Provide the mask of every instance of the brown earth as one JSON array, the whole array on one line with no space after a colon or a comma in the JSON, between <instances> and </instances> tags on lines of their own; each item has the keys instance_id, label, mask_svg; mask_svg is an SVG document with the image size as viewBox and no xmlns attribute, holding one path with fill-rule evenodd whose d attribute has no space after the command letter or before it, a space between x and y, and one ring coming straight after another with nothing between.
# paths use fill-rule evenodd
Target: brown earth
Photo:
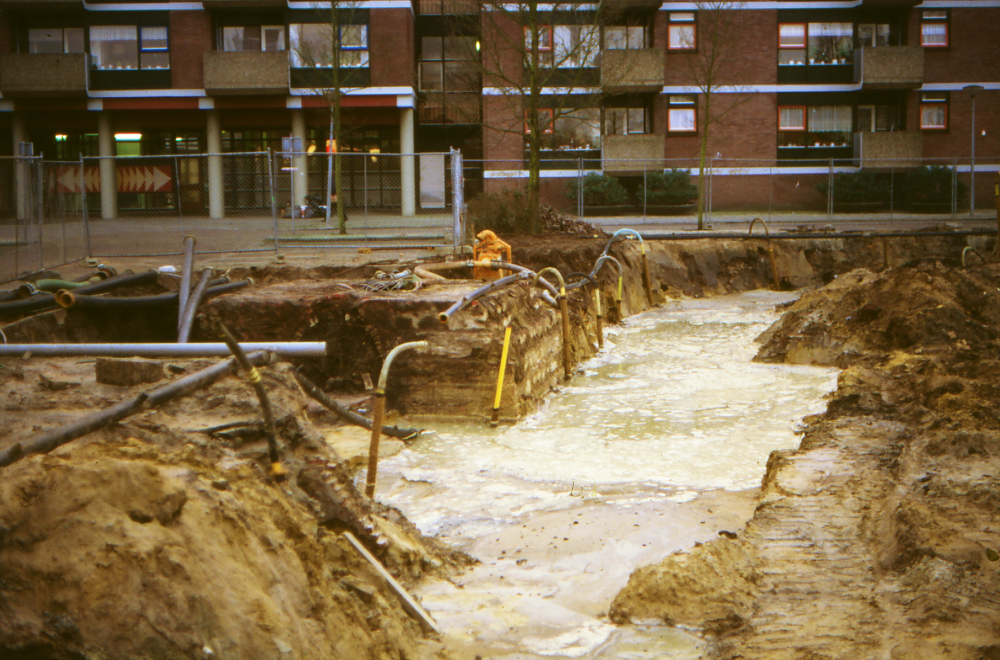
<instances>
[{"instance_id":1,"label":"brown earth","mask_svg":"<svg viewBox=\"0 0 1000 660\"><path fill-rule=\"evenodd\" d=\"M801 297L763 336L757 360L835 365L844 368L826 413L810 418L800 448L771 454L755 514L738 539L714 541L635 572L611 609L617 621L649 618L700 628L712 635L714 658L1000 658L1000 569L995 551L1000 548L1000 341L1000 265L966 268L932 259L873 273L859 269Z\"/></svg>"}]
</instances>

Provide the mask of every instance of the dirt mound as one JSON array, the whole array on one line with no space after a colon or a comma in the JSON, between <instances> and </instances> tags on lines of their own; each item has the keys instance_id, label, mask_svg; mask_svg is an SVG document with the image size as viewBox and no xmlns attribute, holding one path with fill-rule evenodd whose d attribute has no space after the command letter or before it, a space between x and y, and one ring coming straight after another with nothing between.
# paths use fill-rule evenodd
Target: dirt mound
<instances>
[{"instance_id":1,"label":"dirt mound","mask_svg":"<svg viewBox=\"0 0 1000 660\"><path fill-rule=\"evenodd\" d=\"M267 479L266 447L254 398L246 384L231 378L195 395L147 411L46 455L31 456L3 470L0 482L0 658L258 658L265 657L418 658L429 654L421 641L424 632L340 532L352 531L405 585L427 573L448 575L469 559L421 535L400 513L363 497L313 423L323 415L299 391L287 365L277 365L264 371L280 433L281 456L290 477L282 483ZM24 424L0 440L0 446L27 437L42 427L129 396L130 389L98 384L93 379L93 365L73 360L19 363L5 359L0 370L0 389L6 400L16 401ZM204 434L194 430L230 422L239 433ZM73 385L56 393L42 387L43 378ZM193 371L200 363L174 366Z\"/></svg>"},{"instance_id":2,"label":"dirt mound","mask_svg":"<svg viewBox=\"0 0 1000 660\"><path fill-rule=\"evenodd\" d=\"M939 260L912 263L878 273L858 270L843 276L823 288L804 294L779 321L759 337L763 344L756 358L762 361L823 364L845 366L860 356L890 353L894 351L918 352L942 352L974 349L996 351L1000 325L1000 265L992 264L969 269L957 268Z\"/></svg>"},{"instance_id":3,"label":"dirt mound","mask_svg":"<svg viewBox=\"0 0 1000 660\"><path fill-rule=\"evenodd\" d=\"M800 448L771 454L754 516L738 540L722 540L635 572L611 610L619 620L649 616L714 632L713 658L826 658L863 657L980 659L998 657L996 623L1000 618L1000 564L995 563L1000 542L1000 356L1000 268L996 264L967 269L938 261L907 264L878 274L858 270L804 296L765 334L758 359L844 366L826 413L809 418Z\"/></svg>"}]
</instances>

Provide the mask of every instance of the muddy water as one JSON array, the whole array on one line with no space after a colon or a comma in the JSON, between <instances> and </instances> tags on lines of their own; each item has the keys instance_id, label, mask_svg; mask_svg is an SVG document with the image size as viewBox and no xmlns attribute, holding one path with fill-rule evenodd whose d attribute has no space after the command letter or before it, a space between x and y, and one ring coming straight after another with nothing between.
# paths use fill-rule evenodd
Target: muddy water
<instances>
[{"instance_id":1,"label":"muddy water","mask_svg":"<svg viewBox=\"0 0 1000 660\"><path fill-rule=\"evenodd\" d=\"M791 298L786 294L758 292L720 298L681 301L629 319L622 327L609 330L604 350L538 413L514 426L491 430L483 426L440 426L407 450L380 465L379 498L402 509L423 531L441 536L483 562L452 582L425 584L418 594L447 635L446 644L460 656L517 659L554 658L698 658L705 644L696 634L653 624L618 628L607 623L606 609L633 569L726 532L737 532L752 512L754 488L759 485L770 450L797 445L801 417L824 409L823 395L835 388L836 372L829 369L752 363L756 336L778 317L773 305Z\"/></svg>"}]
</instances>

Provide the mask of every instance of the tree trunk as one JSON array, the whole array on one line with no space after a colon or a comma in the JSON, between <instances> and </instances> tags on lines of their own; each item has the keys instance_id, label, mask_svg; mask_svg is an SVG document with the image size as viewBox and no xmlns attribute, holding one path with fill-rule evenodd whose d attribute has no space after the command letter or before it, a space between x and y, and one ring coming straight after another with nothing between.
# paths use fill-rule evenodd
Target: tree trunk
<instances>
[{"instance_id":1,"label":"tree trunk","mask_svg":"<svg viewBox=\"0 0 1000 660\"><path fill-rule=\"evenodd\" d=\"M710 123L709 119L710 115L711 93L705 93L705 108L704 117L702 122L703 128L699 148L698 200L697 205L698 230L705 230L704 218L705 186L704 188L706 154Z\"/></svg>"}]
</instances>

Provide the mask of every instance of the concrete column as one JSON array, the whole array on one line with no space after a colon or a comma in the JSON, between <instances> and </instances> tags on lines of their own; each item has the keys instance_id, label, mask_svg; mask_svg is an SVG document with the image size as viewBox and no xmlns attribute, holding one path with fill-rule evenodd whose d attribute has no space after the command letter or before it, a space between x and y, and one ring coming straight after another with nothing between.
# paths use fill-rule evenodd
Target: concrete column
<instances>
[{"instance_id":1,"label":"concrete column","mask_svg":"<svg viewBox=\"0 0 1000 660\"><path fill-rule=\"evenodd\" d=\"M20 161L15 161L15 184L14 188L16 204L16 216L18 220L23 220L28 217L28 189L30 169ZM18 145L29 140L21 113L14 113L12 119L13 156L19 155Z\"/></svg>"},{"instance_id":2,"label":"concrete column","mask_svg":"<svg viewBox=\"0 0 1000 660\"><path fill-rule=\"evenodd\" d=\"M207 159L209 210L211 219L220 219L224 217L223 179L222 170L222 155L209 155ZM209 154L221 154L222 150L221 133L219 114L217 110L208 110L207 115L207 147Z\"/></svg>"},{"instance_id":3,"label":"concrete column","mask_svg":"<svg viewBox=\"0 0 1000 660\"><path fill-rule=\"evenodd\" d=\"M293 205L302 205L308 192L308 181L307 158L298 156L293 162L294 172L293 183ZM305 114L303 109L292 109L292 136L300 139L303 151L307 149Z\"/></svg>"},{"instance_id":4,"label":"concrete column","mask_svg":"<svg viewBox=\"0 0 1000 660\"><path fill-rule=\"evenodd\" d=\"M415 184L414 145L414 110L410 108L400 108L400 138L401 150L404 155L401 158L401 178L402 216L412 216L416 214Z\"/></svg>"},{"instance_id":5,"label":"concrete column","mask_svg":"<svg viewBox=\"0 0 1000 660\"><path fill-rule=\"evenodd\" d=\"M102 219L115 219L117 215L117 185L115 157L116 153L115 139L109 113L102 110L98 116L98 142L100 161L100 186Z\"/></svg>"}]
</instances>

